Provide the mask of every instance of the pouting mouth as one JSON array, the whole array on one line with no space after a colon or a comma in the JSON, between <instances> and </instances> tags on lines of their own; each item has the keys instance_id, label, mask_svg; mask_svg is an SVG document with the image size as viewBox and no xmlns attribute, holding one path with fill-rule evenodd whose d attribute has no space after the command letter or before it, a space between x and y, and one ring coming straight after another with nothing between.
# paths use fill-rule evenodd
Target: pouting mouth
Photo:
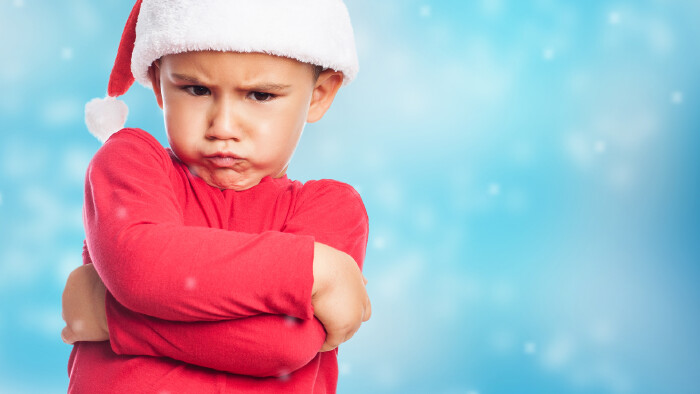
<instances>
[{"instance_id":1,"label":"pouting mouth","mask_svg":"<svg viewBox=\"0 0 700 394\"><path fill-rule=\"evenodd\" d=\"M232 168L238 165L242 162L242 159L234 155L212 155L214 156L209 156L205 159L208 161L215 167L222 168Z\"/></svg>"},{"instance_id":2,"label":"pouting mouth","mask_svg":"<svg viewBox=\"0 0 700 394\"><path fill-rule=\"evenodd\" d=\"M210 155L205 155L206 158L226 158L237 159L241 159L241 157L233 153L225 152L217 152L217 153Z\"/></svg>"}]
</instances>

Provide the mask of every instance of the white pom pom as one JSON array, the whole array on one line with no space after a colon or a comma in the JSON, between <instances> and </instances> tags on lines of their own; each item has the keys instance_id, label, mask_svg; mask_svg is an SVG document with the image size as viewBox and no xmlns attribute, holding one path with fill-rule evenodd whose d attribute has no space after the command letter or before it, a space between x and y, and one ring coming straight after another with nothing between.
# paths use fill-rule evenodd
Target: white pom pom
<instances>
[{"instance_id":1,"label":"white pom pom","mask_svg":"<svg viewBox=\"0 0 700 394\"><path fill-rule=\"evenodd\" d=\"M87 103L85 107L85 121L89 131L99 140L104 143L110 136L124 127L128 114L128 107L124 102L108 96L103 99L96 98Z\"/></svg>"}]
</instances>

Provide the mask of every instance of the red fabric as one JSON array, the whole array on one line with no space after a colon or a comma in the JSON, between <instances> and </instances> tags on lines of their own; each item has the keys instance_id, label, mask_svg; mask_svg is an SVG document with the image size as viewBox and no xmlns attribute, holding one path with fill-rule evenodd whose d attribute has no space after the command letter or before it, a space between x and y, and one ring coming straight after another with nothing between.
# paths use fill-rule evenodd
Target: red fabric
<instances>
[{"instance_id":1,"label":"red fabric","mask_svg":"<svg viewBox=\"0 0 700 394\"><path fill-rule=\"evenodd\" d=\"M135 79L131 70L131 60L136 37L136 26L141 5L142 0L138 0L133 7L125 26L120 42L118 51L108 84L108 95L112 97L120 96L126 93L133 83Z\"/></svg>"},{"instance_id":2,"label":"red fabric","mask_svg":"<svg viewBox=\"0 0 700 394\"><path fill-rule=\"evenodd\" d=\"M86 231L85 263L92 261L108 289L106 305L111 341L98 343L82 342L75 345L69 361L70 393L142 392L299 393L335 393L337 381L337 351L317 353L325 339L325 331L313 314L311 304L313 241L321 242L350 254L362 268L367 238L367 216L359 195L349 185L329 180L301 182L265 177L259 185L242 192L215 189L193 175L149 134L138 129L125 129L112 136L93 158L87 173L84 216Z\"/></svg>"}]
</instances>

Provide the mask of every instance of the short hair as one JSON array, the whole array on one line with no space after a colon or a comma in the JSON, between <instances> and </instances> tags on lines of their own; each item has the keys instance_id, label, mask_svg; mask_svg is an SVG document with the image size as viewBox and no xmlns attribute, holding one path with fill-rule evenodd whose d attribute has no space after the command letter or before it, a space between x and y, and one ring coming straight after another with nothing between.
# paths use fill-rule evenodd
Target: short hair
<instances>
[{"instance_id":1,"label":"short hair","mask_svg":"<svg viewBox=\"0 0 700 394\"><path fill-rule=\"evenodd\" d=\"M318 79L321 73L324 69L322 66L315 65L314 67L313 74L313 79L315 83Z\"/></svg>"}]
</instances>

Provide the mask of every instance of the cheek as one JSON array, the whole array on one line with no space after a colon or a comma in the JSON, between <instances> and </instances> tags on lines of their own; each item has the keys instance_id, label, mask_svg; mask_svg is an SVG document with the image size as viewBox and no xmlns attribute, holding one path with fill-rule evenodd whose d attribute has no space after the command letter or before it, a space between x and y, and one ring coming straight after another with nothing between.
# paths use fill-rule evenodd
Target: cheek
<instances>
[{"instance_id":1,"label":"cheek","mask_svg":"<svg viewBox=\"0 0 700 394\"><path fill-rule=\"evenodd\" d=\"M186 119L183 118L183 113L171 107L164 113L166 132L170 146L179 156L187 151L193 145L192 135L184 125L189 124Z\"/></svg>"}]
</instances>

